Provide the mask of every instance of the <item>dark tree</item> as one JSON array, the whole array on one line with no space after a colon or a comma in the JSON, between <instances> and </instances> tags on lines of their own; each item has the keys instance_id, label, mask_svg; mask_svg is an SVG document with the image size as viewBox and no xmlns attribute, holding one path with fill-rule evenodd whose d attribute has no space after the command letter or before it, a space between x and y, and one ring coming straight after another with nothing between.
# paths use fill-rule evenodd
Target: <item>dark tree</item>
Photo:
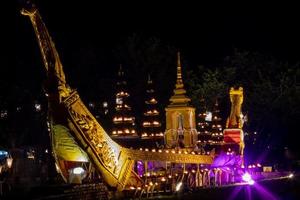
<instances>
[{"instance_id":1,"label":"dark tree","mask_svg":"<svg viewBox=\"0 0 300 200\"><path fill-rule=\"evenodd\" d=\"M140 34L133 34L124 40L120 41L114 51L114 59L128 67L129 74L128 75L128 85L132 96L141 97L145 90L146 86L147 74L151 74L152 80L160 86L156 91L157 96L160 100L159 109L163 111L168 102L168 98L171 96L173 87L175 82L176 73L176 69L174 68L176 60L176 49L168 44L165 43L156 37L143 36ZM136 100L134 101L136 116L143 117L139 115L143 113L144 105L142 100ZM141 124L141 122L137 120L137 124ZM164 126L164 121L162 121L162 126Z\"/></svg>"},{"instance_id":2,"label":"dark tree","mask_svg":"<svg viewBox=\"0 0 300 200\"><path fill-rule=\"evenodd\" d=\"M188 72L186 82L194 104L199 108L199 101L200 97L205 97L209 108L211 109L213 100L217 97L220 99L223 119L226 119L230 111L230 105L228 93L229 88L233 86L242 86L244 89L243 115L247 116L248 121L244 126L246 144L246 151L251 152L256 155L263 150L266 158L270 159L282 157L284 148L289 148L294 155L298 152L297 141L290 138L296 138L297 128L297 121L300 117L300 89L299 78L300 72L299 63L293 64L279 61L270 56L263 55L259 53L253 53L241 51L236 51L233 55L226 58L223 65L213 68L209 68L200 67L196 70ZM273 155L269 154L272 149Z\"/></svg>"}]
</instances>

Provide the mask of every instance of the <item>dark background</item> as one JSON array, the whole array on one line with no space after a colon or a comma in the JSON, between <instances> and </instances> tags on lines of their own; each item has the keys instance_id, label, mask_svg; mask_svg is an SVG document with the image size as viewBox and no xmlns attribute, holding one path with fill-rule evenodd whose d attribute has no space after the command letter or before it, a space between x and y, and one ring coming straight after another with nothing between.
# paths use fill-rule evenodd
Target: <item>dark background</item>
<instances>
[{"instance_id":1,"label":"dark background","mask_svg":"<svg viewBox=\"0 0 300 200\"><path fill-rule=\"evenodd\" d=\"M249 4L241 5L216 5L192 4L181 2L160 3L153 1L146 2L142 4L135 2L117 2L110 4L106 4L96 1L68 1L51 0L35 2L55 43L64 67L68 82L73 88L77 88L83 99L86 103L107 101L113 105L114 86L118 68L123 59L118 59L115 53L119 46L126 44L127 38L136 34L141 40L153 37L158 38L162 44L181 51L183 62L183 70L195 70L199 64L208 67L223 65L225 57L233 55L236 49L253 52L272 57L280 62L286 62L292 64L299 62L300 32L298 28L299 24L299 13L294 10L292 5L253 5ZM18 0L15 11L15 36L9 46L14 43L14 51L9 50L5 53L0 55L2 62L1 67L0 94L1 108L8 108L14 113L17 106L32 108L32 102L37 101L45 103L42 88L45 72L34 33L29 19L20 14L20 4ZM175 81L175 73L176 57L175 52L165 59L175 61L165 69L164 80L153 74L162 108L166 106L173 89ZM11 132L24 132L23 126L28 128L25 138L19 145L34 144L40 143L47 134L38 134L27 111L17 118L10 119L22 130ZM129 64L125 63L125 68L129 78L129 86L133 88L140 83L144 81L147 75L147 70L141 74L135 74ZM140 113L143 95L133 92L136 115ZM223 116L228 116L229 104L224 104L221 110ZM291 132L299 131L295 126ZM287 140L291 144L295 142Z\"/></svg>"}]
</instances>

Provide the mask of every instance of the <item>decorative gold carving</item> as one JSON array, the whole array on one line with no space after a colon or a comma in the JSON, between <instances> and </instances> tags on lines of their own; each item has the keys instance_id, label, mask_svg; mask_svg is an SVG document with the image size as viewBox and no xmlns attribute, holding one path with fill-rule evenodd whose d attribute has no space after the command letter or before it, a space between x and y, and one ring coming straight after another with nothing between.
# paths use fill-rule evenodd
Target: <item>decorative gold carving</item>
<instances>
[{"instance_id":1,"label":"decorative gold carving","mask_svg":"<svg viewBox=\"0 0 300 200\"><path fill-rule=\"evenodd\" d=\"M237 89L231 87L229 92L230 96L231 106L231 110L230 115L226 122L226 128L229 129L239 129L240 131L240 135L239 152L242 158L242 163L244 163L244 159L243 158L245 145L244 142L244 135L242 130L243 126L243 122L241 114L241 106L243 102L243 89L244 88L240 87Z\"/></svg>"},{"instance_id":2,"label":"decorative gold carving","mask_svg":"<svg viewBox=\"0 0 300 200\"><path fill-rule=\"evenodd\" d=\"M32 23L38 42L46 70L57 78L58 84L58 89L60 97L59 101L60 100L66 97L70 94L71 90L66 84L65 76L62 65L60 60L59 55L45 25L41 18L39 12L35 6L36 5L29 3L31 2L26 2L28 7L21 10L21 14L29 17Z\"/></svg>"},{"instance_id":3,"label":"decorative gold carving","mask_svg":"<svg viewBox=\"0 0 300 200\"><path fill-rule=\"evenodd\" d=\"M159 152L146 152L127 149L126 148L127 153L136 160L151 161L164 161L174 163L199 164L199 163L203 164L211 164L213 160L213 156L202 155L184 154L173 153Z\"/></svg>"},{"instance_id":4,"label":"decorative gold carving","mask_svg":"<svg viewBox=\"0 0 300 200\"><path fill-rule=\"evenodd\" d=\"M177 78L176 85L176 89L184 88L184 85L182 79L182 74L181 65L180 52L177 52Z\"/></svg>"},{"instance_id":5,"label":"decorative gold carving","mask_svg":"<svg viewBox=\"0 0 300 200\"><path fill-rule=\"evenodd\" d=\"M54 44L52 41L47 29L41 18L40 14L35 7L31 7L31 9L22 10L22 14L29 16L37 37L42 55L45 67L49 75L57 77L58 81L57 85L59 93L59 101L68 111L68 124L64 124L72 131L72 136L76 138L80 147L85 151L98 170L102 175L103 179L112 187L116 187L120 190L124 189L132 173L134 160L147 160L168 161L176 163L197 163L212 164L212 156L168 154L155 152L141 152L137 150L126 149L120 146L111 139L81 101L77 92L69 88L66 84L63 68ZM182 87L175 93L176 99L174 102L181 102L185 103L190 100L184 96L185 91ZM180 78L181 72L178 70L178 77ZM179 62L178 66L181 67Z\"/></svg>"},{"instance_id":6,"label":"decorative gold carving","mask_svg":"<svg viewBox=\"0 0 300 200\"><path fill-rule=\"evenodd\" d=\"M111 148L105 139L99 132L97 128L96 122L90 116L83 113L80 114L70 107L69 110L71 116L76 123L80 130L89 140L93 145L102 161L105 166L106 167L110 169L114 169L114 174L118 173L117 172L116 170L118 163L114 150ZM79 97L78 94L73 96L77 97Z\"/></svg>"},{"instance_id":7,"label":"decorative gold carving","mask_svg":"<svg viewBox=\"0 0 300 200\"><path fill-rule=\"evenodd\" d=\"M77 92L75 90L72 94L71 92L71 96L70 94L64 101L65 106L68 108L75 102L79 99L79 96Z\"/></svg>"},{"instance_id":8,"label":"decorative gold carving","mask_svg":"<svg viewBox=\"0 0 300 200\"><path fill-rule=\"evenodd\" d=\"M243 123L242 124L241 111L241 106L243 102L243 88L241 87L238 88L240 89L235 89L232 87L231 86L230 92L231 110L230 116L227 120L226 124L226 128L238 128L242 129Z\"/></svg>"},{"instance_id":9,"label":"decorative gold carving","mask_svg":"<svg viewBox=\"0 0 300 200\"><path fill-rule=\"evenodd\" d=\"M174 95L170 99L170 103L166 109L166 122L165 141L167 148L183 147L192 148L196 147L197 135L195 119L195 109L187 104L191 100L185 95L186 93L182 79L182 74L180 57L180 53L178 51L177 58L177 79L174 91Z\"/></svg>"}]
</instances>

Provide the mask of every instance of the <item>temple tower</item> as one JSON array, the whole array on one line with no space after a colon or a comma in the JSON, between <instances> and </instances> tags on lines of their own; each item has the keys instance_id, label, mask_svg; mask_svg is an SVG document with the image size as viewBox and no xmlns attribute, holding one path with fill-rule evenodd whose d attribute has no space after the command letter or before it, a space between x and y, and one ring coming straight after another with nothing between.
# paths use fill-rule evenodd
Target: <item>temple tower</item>
<instances>
[{"instance_id":1,"label":"temple tower","mask_svg":"<svg viewBox=\"0 0 300 200\"><path fill-rule=\"evenodd\" d=\"M148 77L146 93L145 105L145 109L143 114L142 129L142 133L141 135L142 139L154 139L163 138L163 133L161 127L160 117L160 113L158 107L158 102L156 97L152 79L151 80L150 74Z\"/></svg>"},{"instance_id":2,"label":"temple tower","mask_svg":"<svg viewBox=\"0 0 300 200\"><path fill-rule=\"evenodd\" d=\"M170 99L170 103L165 110L166 110L166 123L165 140L165 144L167 148L195 148L197 141L197 133L195 119L195 108L190 106L189 103L191 100L186 95L186 89L185 91L184 86L182 78L180 54L178 51L177 58L177 79L174 91L174 95Z\"/></svg>"},{"instance_id":3,"label":"temple tower","mask_svg":"<svg viewBox=\"0 0 300 200\"><path fill-rule=\"evenodd\" d=\"M223 141L223 131L221 123L220 113L219 106L217 98L216 100L213 108L212 115L211 132L211 137L212 141L210 141L214 144L219 143L222 141Z\"/></svg>"},{"instance_id":4,"label":"temple tower","mask_svg":"<svg viewBox=\"0 0 300 200\"><path fill-rule=\"evenodd\" d=\"M118 73L118 78L116 88L116 101L115 114L113 118L113 124L112 137L118 138L137 137L137 134L135 128L135 119L132 115L131 110L131 106L130 106L128 101L129 95L129 93L127 89L127 83L124 77L124 72L121 65L120 66Z\"/></svg>"},{"instance_id":5,"label":"temple tower","mask_svg":"<svg viewBox=\"0 0 300 200\"><path fill-rule=\"evenodd\" d=\"M198 116L198 122L197 126L198 130L198 143L200 144L204 144L208 143L211 139L211 133L209 130L209 124L206 120L207 114L207 110L205 100L203 97L200 100L200 108Z\"/></svg>"}]
</instances>

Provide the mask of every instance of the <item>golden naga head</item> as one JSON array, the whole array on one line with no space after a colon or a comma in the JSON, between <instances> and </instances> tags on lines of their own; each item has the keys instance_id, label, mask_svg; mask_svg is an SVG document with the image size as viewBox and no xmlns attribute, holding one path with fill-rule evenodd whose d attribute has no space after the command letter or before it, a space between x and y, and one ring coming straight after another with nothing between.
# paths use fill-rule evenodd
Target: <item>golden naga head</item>
<instances>
[{"instance_id":1,"label":"golden naga head","mask_svg":"<svg viewBox=\"0 0 300 200\"><path fill-rule=\"evenodd\" d=\"M31 1L27 0L26 0L22 6L23 8L21 10L21 14L27 16L32 16L37 12L37 8L36 7Z\"/></svg>"},{"instance_id":2,"label":"golden naga head","mask_svg":"<svg viewBox=\"0 0 300 200\"><path fill-rule=\"evenodd\" d=\"M236 89L233 87L231 87L230 90L229 95L230 93L231 108L231 112L229 117L227 120L226 124L226 128L242 128L243 126L243 121L241 115L241 106L243 102L243 89L244 88L240 87L237 89Z\"/></svg>"},{"instance_id":3,"label":"golden naga head","mask_svg":"<svg viewBox=\"0 0 300 200\"><path fill-rule=\"evenodd\" d=\"M237 89L236 89L233 87L231 87L230 90L230 99L231 103L233 103L242 104L243 102L243 89L244 88L240 87Z\"/></svg>"}]
</instances>

